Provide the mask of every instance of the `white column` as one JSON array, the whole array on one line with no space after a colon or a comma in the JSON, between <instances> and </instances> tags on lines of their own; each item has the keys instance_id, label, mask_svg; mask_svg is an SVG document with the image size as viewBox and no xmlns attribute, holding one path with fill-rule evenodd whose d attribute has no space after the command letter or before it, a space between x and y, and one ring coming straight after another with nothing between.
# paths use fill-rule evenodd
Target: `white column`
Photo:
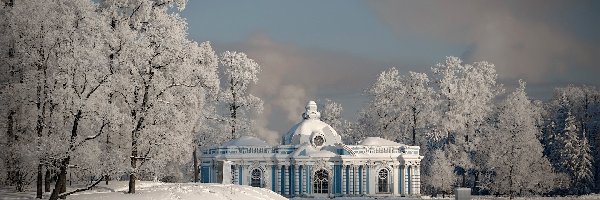
<instances>
[{"instance_id":1,"label":"white column","mask_svg":"<svg viewBox=\"0 0 600 200\"><path fill-rule=\"evenodd\" d=\"M392 166L392 172L393 176L390 177L391 185L392 188L391 188L394 195L398 195L400 193L398 188L398 184L400 183L397 183L398 177L401 176L401 172L399 172L399 168L396 166Z\"/></svg>"},{"instance_id":2,"label":"white column","mask_svg":"<svg viewBox=\"0 0 600 200\"><path fill-rule=\"evenodd\" d=\"M421 194L421 166L419 165L418 164L415 168L415 194Z\"/></svg>"},{"instance_id":3,"label":"white column","mask_svg":"<svg viewBox=\"0 0 600 200\"><path fill-rule=\"evenodd\" d=\"M358 188L358 180L361 180L358 177L358 167L355 165L352 169L352 182L354 187L352 187L352 194L353 194L357 195L360 190Z\"/></svg>"},{"instance_id":4,"label":"white column","mask_svg":"<svg viewBox=\"0 0 600 200\"><path fill-rule=\"evenodd\" d=\"M284 187L282 193L282 195L285 195L289 194L289 172L288 167L290 166L284 165L282 172L283 176L282 180L282 184Z\"/></svg>"},{"instance_id":5,"label":"white column","mask_svg":"<svg viewBox=\"0 0 600 200\"><path fill-rule=\"evenodd\" d=\"M353 182L354 178L353 167L355 166L351 165L348 169L348 177L349 175L348 180L349 178L348 183L348 194L353 194L354 192L354 186L353 188L354 184Z\"/></svg>"},{"instance_id":6,"label":"white column","mask_svg":"<svg viewBox=\"0 0 600 200\"><path fill-rule=\"evenodd\" d=\"M346 167L347 167L346 165L342 165L342 174L341 172L342 176L342 194L346 194L348 193L346 189L346 179L348 178L346 172Z\"/></svg>"},{"instance_id":7,"label":"white column","mask_svg":"<svg viewBox=\"0 0 600 200\"><path fill-rule=\"evenodd\" d=\"M362 175L361 179L362 183L362 194L366 194L366 187L367 189L366 185L367 181L366 170L367 170L366 165L363 165L362 170Z\"/></svg>"},{"instance_id":8,"label":"white column","mask_svg":"<svg viewBox=\"0 0 600 200\"><path fill-rule=\"evenodd\" d=\"M414 166L413 171L413 176L414 182L413 180L414 186L414 194L420 194L420 166Z\"/></svg>"},{"instance_id":9,"label":"white column","mask_svg":"<svg viewBox=\"0 0 600 200\"><path fill-rule=\"evenodd\" d=\"M237 165L231 165L230 170L232 166L233 168L231 172L231 180L232 178L231 184L235 184L233 185L237 184L237 180L238 174Z\"/></svg>"},{"instance_id":10,"label":"white column","mask_svg":"<svg viewBox=\"0 0 600 200\"><path fill-rule=\"evenodd\" d=\"M368 176L369 188L369 194L376 194L376 178L377 174L375 172L373 168L374 168L373 166L369 166L368 168L369 178Z\"/></svg>"},{"instance_id":11,"label":"white column","mask_svg":"<svg viewBox=\"0 0 600 200\"><path fill-rule=\"evenodd\" d=\"M266 189L271 189L269 190L273 191L272 184L272 175L273 177L272 170L272 165L265 165L265 170L263 176L264 178L263 183Z\"/></svg>"},{"instance_id":12,"label":"white column","mask_svg":"<svg viewBox=\"0 0 600 200\"><path fill-rule=\"evenodd\" d=\"M276 178L275 183L276 181L275 187L275 191L279 194L281 194L281 167L280 165L276 165Z\"/></svg>"},{"instance_id":13,"label":"white column","mask_svg":"<svg viewBox=\"0 0 600 200\"><path fill-rule=\"evenodd\" d=\"M308 165L306 165L306 179L307 189L306 193L308 194L312 194L312 166Z\"/></svg>"},{"instance_id":14,"label":"white column","mask_svg":"<svg viewBox=\"0 0 600 200\"><path fill-rule=\"evenodd\" d=\"M402 193L406 195L408 195L408 167L405 163L403 166L402 164Z\"/></svg>"},{"instance_id":15,"label":"white column","mask_svg":"<svg viewBox=\"0 0 600 200\"><path fill-rule=\"evenodd\" d=\"M242 184L240 185L250 185L248 177L249 177L250 171L249 173L250 168L249 167L251 166L247 165L243 165L242 167L243 169L242 174L239 175L242 176Z\"/></svg>"},{"instance_id":16,"label":"white column","mask_svg":"<svg viewBox=\"0 0 600 200\"><path fill-rule=\"evenodd\" d=\"M351 177L350 178L350 186L347 188L350 188L350 190L349 194L356 194L356 166L352 165L350 168L349 173Z\"/></svg>"},{"instance_id":17,"label":"white column","mask_svg":"<svg viewBox=\"0 0 600 200\"><path fill-rule=\"evenodd\" d=\"M353 187L352 179L353 181L352 165L349 165L348 168L348 172L347 176L348 182L347 186L348 190L347 189L347 194L351 195L353 192L353 190L352 185Z\"/></svg>"}]
</instances>

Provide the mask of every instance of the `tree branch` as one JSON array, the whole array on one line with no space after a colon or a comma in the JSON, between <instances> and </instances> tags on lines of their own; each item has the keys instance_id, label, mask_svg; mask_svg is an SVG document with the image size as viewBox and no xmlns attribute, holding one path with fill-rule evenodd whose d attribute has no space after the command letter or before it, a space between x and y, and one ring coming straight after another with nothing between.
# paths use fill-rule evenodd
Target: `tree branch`
<instances>
[{"instance_id":1,"label":"tree branch","mask_svg":"<svg viewBox=\"0 0 600 200\"><path fill-rule=\"evenodd\" d=\"M197 82L193 84L177 83L173 83L170 85L169 85L159 92L155 97L156 98L158 98L164 94L167 90L172 88L175 87L184 87L191 88L201 86L199 87L207 88L208 86L202 83L202 80L198 80Z\"/></svg>"},{"instance_id":2,"label":"tree branch","mask_svg":"<svg viewBox=\"0 0 600 200\"><path fill-rule=\"evenodd\" d=\"M111 74L109 73L110 74L106 74L102 79L95 87L91 89L89 93L86 95L86 99L90 97L99 87L105 83ZM85 86L84 89L85 91ZM87 80L86 81L87 83Z\"/></svg>"},{"instance_id":3,"label":"tree branch","mask_svg":"<svg viewBox=\"0 0 600 200\"><path fill-rule=\"evenodd\" d=\"M78 189L75 190L70 192L59 194L59 198L65 198L67 196L75 193L84 191L89 190L96 186L98 184L103 180L104 176L102 176L102 177L91 185L87 187Z\"/></svg>"},{"instance_id":4,"label":"tree branch","mask_svg":"<svg viewBox=\"0 0 600 200\"><path fill-rule=\"evenodd\" d=\"M94 139L98 137L102 134L104 129L104 128L110 123L105 121L107 120L103 120L102 126L100 127L100 131L95 135L89 136L85 138L72 148L71 150L73 150L77 147L81 146L86 141Z\"/></svg>"}]
</instances>

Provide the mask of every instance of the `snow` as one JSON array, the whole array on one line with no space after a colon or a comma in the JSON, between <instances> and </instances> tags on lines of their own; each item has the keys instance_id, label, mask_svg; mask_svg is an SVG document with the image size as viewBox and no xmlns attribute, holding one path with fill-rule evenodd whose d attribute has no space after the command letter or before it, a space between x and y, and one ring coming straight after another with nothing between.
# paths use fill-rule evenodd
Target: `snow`
<instances>
[{"instance_id":1,"label":"snow","mask_svg":"<svg viewBox=\"0 0 600 200\"><path fill-rule=\"evenodd\" d=\"M318 149L307 143L303 143L299 148L295 150L292 156L293 157L301 156L316 157L322 158L323 157L330 158L328 157L333 157L337 156L337 154L333 152L328 148L327 147L319 149Z\"/></svg>"},{"instance_id":2,"label":"snow","mask_svg":"<svg viewBox=\"0 0 600 200\"><path fill-rule=\"evenodd\" d=\"M401 144L388 140L382 138L376 137L368 137L359 142L360 145L371 146L400 146Z\"/></svg>"},{"instance_id":3,"label":"snow","mask_svg":"<svg viewBox=\"0 0 600 200\"><path fill-rule=\"evenodd\" d=\"M285 199L285 198L267 189L261 188L256 188L248 186L212 184L192 183L171 183L149 182L141 182L136 189L136 194L126 194L127 189L126 182L118 182L126 187L120 187L115 190L110 188L101 188L92 191L71 195L66 199L94 200L107 199L123 199L127 200L148 199L207 199L213 200L226 199L242 199L246 200L259 199Z\"/></svg>"},{"instance_id":4,"label":"snow","mask_svg":"<svg viewBox=\"0 0 600 200\"><path fill-rule=\"evenodd\" d=\"M262 140L255 137L247 136L243 136L241 137L227 142L222 146L270 146L269 144Z\"/></svg>"},{"instance_id":5,"label":"snow","mask_svg":"<svg viewBox=\"0 0 600 200\"><path fill-rule=\"evenodd\" d=\"M82 200L99 200L110 199L133 200L160 199L175 199L179 200L192 199L198 200L207 199L214 200L227 199L248 200L287 199L265 188L257 188L248 186L215 184L195 183L167 183L147 181L137 181L136 194L126 194L128 181L111 181L108 185L100 184L94 189L73 194L67 197L67 199ZM0 191L0 199L35 199L35 192L12 193L4 190ZM67 188L67 191L71 191L76 188ZM46 193L43 197L48 197L50 193Z\"/></svg>"},{"instance_id":6,"label":"snow","mask_svg":"<svg viewBox=\"0 0 600 200\"><path fill-rule=\"evenodd\" d=\"M183 200L188 199L194 199L201 200L205 199L216 200L224 199L247 200L262 199L260 200L277 199L287 199L267 189L247 186L223 184L189 183L167 183L147 181L137 181L136 194L126 194L128 181L112 181L107 185L101 184L91 190L78 193L68 196L67 199L78 200L93 200L116 199L124 200L169 199L179 199ZM31 189L25 192L15 192L10 188L4 187L0 189L0 200L27 199L35 200L35 192ZM554 200L581 199L600 199L600 194L591 194L580 196L550 197L530 196L532 197L515 197L515 199ZM437 197L424 196L418 197L384 197L384 199L400 199L404 200L415 199L455 199L450 195L445 198ZM510 199L507 197L485 196L479 196L473 195L472 199L482 200L493 199ZM374 197L338 197L334 199L347 200L379 199ZM330 199L328 198L300 198L296 197L292 200L311 200ZM44 197L46 200L50 193L45 193ZM76 189L68 187L67 192Z\"/></svg>"},{"instance_id":7,"label":"snow","mask_svg":"<svg viewBox=\"0 0 600 200\"><path fill-rule=\"evenodd\" d=\"M319 120L311 119L306 119L308 120L304 120L291 128L287 133L285 136L286 140L290 140L290 144L292 139L296 136L301 135L311 136L313 132L321 132L324 128L329 127L333 135L337 136L338 135L336 131L328 124Z\"/></svg>"},{"instance_id":8,"label":"snow","mask_svg":"<svg viewBox=\"0 0 600 200\"><path fill-rule=\"evenodd\" d=\"M324 145L339 143L341 143L341 136L328 124L320 120L321 115L314 101L309 101L306 106L305 111L302 115L304 119L299 123L295 125L284 135L283 140L283 144L301 144L307 142L311 143L311 137L314 137L316 135L320 135L324 137L325 141Z\"/></svg>"}]
</instances>

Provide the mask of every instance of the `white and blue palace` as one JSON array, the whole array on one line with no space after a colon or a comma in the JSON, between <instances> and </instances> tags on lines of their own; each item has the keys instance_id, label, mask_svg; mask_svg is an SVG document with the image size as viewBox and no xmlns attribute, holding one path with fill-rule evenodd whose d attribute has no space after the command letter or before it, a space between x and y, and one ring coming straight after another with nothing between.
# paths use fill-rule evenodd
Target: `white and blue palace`
<instances>
[{"instance_id":1,"label":"white and blue palace","mask_svg":"<svg viewBox=\"0 0 600 200\"><path fill-rule=\"evenodd\" d=\"M202 182L207 183L240 184L266 188L287 197L327 197L350 196L420 196L420 162L423 157L419 155L419 147L406 145L376 137L367 137L355 145L348 145L343 143L339 134L329 125L320 120L320 114L314 101L310 101L302 115L303 120L291 128L282 138L282 144L273 146L258 138L245 136L206 150L202 153L200 170Z\"/></svg>"}]
</instances>

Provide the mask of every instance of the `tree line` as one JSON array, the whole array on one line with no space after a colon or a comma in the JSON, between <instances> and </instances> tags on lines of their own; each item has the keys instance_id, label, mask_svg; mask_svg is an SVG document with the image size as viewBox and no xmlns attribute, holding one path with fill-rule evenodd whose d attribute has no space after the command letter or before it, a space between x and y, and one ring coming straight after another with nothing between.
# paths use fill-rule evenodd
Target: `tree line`
<instances>
[{"instance_id":1,"label":"tree line","mask_svg":"<svg viewBox=\"0 0 600 200\"><path fill-rule=\"evenodd\" d=\"M498 83L497 73L493 64L486 62L465 63L457 57L447 57L444 61L432 67L430 74L413 72L402 74L394 67L381 72L374 83L364 92L370 101L360 110L357 122L349 122L340 117L341 105L332 101L327 102L322 119L332 124L348 144L355 143L368 136L376 136L406 144L420 146L425 159L421 162L422 191L427 194L451 194L454 187L471 187L475 194L505 195L509 197L535 195L580 195L600 191L600 131L600 90L590 86L568 86L555 89L553 97L547 101L533 100L526 94L526 82L519 80L518 87L507 92L502 84Z\"/></svg>"},{"instance_id":2,"label":"tree line","mask_svg":"<svg viewBox=\"0 0 600 200\"><path fill-rule=\"evenodd\" d=\"M10 185L20 192L35 185L37 198L42 198L44 192L51 192L50 199L64 198L74 192L82 191L103 181L119 179L129 180L129 193L135 193L136 180L171 180L183 177L181 171L190 171L191 154L196 155L196 147L238 137L245 132L250 132L252 122L244 116L261 111L262 101L249 93L250 87L256 83L260 66L242 52L225 52L218 56L209 42L198 43L188 38L186 21L180 15L186 4L186 0L136 0L132 1L106 0L101 1L81 0L68 1L58 0L24 1L2 0L0 7L0 66L2 70L0 81L0 97L3 105L0 109L1 138L0 185ZM90 181L88 186L72 191L67 191L67 173L78 181ZM223 134L210 128L222 128L229 131Z\"/></svg>"}]
</instances>

